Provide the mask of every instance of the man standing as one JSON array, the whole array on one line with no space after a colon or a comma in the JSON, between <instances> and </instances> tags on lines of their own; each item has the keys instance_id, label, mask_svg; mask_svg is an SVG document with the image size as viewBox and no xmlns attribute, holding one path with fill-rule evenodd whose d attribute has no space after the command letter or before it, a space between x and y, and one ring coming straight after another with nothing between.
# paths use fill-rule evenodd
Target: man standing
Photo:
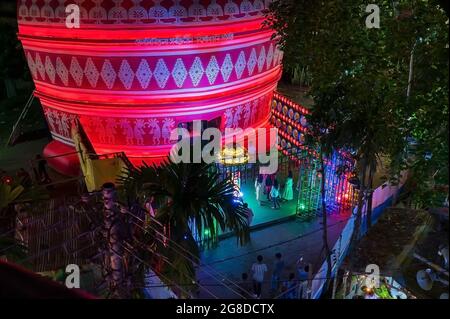
<instances>
[{"instance_id":1,"label":"man standing","mask_svg":"<svg viewBox=\"0 0 450 319\"><path fill-rule=\"evenodd\" d=\"M281 277L285 266L281 253L277 253L275 256L274 269L272 274L272 278L271 289L272 293L276 293L279 289Z\"/></svg>"},{"instance_id":2,"label":"man standing","mask_svg":"<svg viewBox=\"0 0 450 319\"><path fill-rule=\"evenodd\" d=\"M307 292L309 276L309 265L302 264L298 269L299 285L298 297L299 299L303 299L307 298Z\"/></svg>"},{"instance_id":3,"label":"man standing","mask_svg":"<svg viewBox=\"0 0 450 319\"><path fill-rule=\"evenodd\" d=\"M253 298L252 297L251 292L250 294L251 288L251 283L248 279L248 275L247 273L243 273L241 276L241 282L239 286L239 292L242 298L249 299Z\"/></svg>"},{"instance_id":4,"label":"man standing","mask_svg":"<svg viewBox=\"0 0 450 319\"><path fill-rule=\"evenodd\" d=\"M270 194L273 182L272 180L272 176L270 175L266 175L265 184L265 190L267 197L268 202L271 198L270 199Z\"/></svg>"},{"instance_id":5,"label":"man standing","mask_svg":"<svg viewBox=\"0 0 450 319\"><path fill-rule=\"evenodd\" d=\"M267 272L267 265L263 263L263 258L260 254L258 257L257 255L257 262L252 265L253 283L254 287L254 291L256 298L261 298L262 284L264 280L265 273Z\"/></svg>"},{"instance_id":6,"label":"man standing","mask_svg":"<svg viewBox=\"0 0 450 319\"><path fill-rule=\"evenodd\" d=\"M296 291L297 289L296 288L297 284L295 280L295 274L293 273L292 272L289 276L288 280L284 283L283 288L283 293L282 298L285 299L297 299Z\"/></svg>"},{"instance_id":7,"label":"man standing","mask_svg":"<svg viewBox=\"0 0 450 319\"><path fill-rule=\"evenodd\" d=\"M51 182L51 180L48 174L47 169L47 161L39 154L37 155L36 156L36 160L38 164L38 173L41 184L42 183L46 184Z\"/></svg>"},{"instance_id":8,"label":"man standing","mask_svg":"<svg viewBox=\"0 0 450 319\"><path fill-rule=\"evenodd\" d=\"M271 189L270 194L270 198L272 199L273 203L273 209L277 209L280 208L279 197L279 185L277 180L276 178Z\"/></svg>"}]
</instances>

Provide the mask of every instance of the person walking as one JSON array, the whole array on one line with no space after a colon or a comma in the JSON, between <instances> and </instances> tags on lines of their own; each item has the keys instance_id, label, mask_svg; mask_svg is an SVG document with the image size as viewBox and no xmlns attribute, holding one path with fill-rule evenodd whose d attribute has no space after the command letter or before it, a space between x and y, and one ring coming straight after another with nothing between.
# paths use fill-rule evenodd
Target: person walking
<instances>
[{"instance_id":1,"label":"person walking","mask_svg":"<svg viewBox=\"0 0 450 319\"><path fill-rule=\"evenodd\" d=\"M253 286L256 299L261 297L262 288L262 284L264 280L265 274L268 270L267 265L263 263L263 256L259 255L257 257L257 262L253 264L251 270L252 270L253 278Z\"/></svg>"},{"instance_id":2,"label":"person walking","mask_svg":"<svg viewBox=\"0 0 450 319\"><path fill-rule=\"evenodd\" d=\"M278 252L275 256L274 269L272 274L271 289L272 293L276 293L279 290L281 277L285 266L285 264L282 258L282 254Z\"/></svg>"},{"instance_id":3,"label":"person walking","mask_svg":"<svg viewBox=\"0 0 450 319\"><path fill-rule=\"evenodd\" d=\"M267 200L270 201L270 192L273 184L272 177L271 175L266 175L265 184L265 192L267 196Z\"/></svg>"},{"instance_id":4,"label":"person walking","mask_svg":"<svg viewBox=\"0 0 450 319\"><path fill-rule=\"evenodd\" d=\"M36 159L38 167L38 173L40 181L40 182L45 184L51 182L51 180L48 174L47 169L47 162L39 153L37 156L36 154Z\"/></svg>"},{"instance_id":5,"label":"person walking","mask_svg":"<svg viewBox=\"0 0 450 319\"><path fill-rule=\"evenodd\" d=\"M279 189L279 184L277 179L275 179L272 186L270 193L270 198L271 198L273 203L273 207L271 208L275 209L280 208L279 197L280 196Z\"/></svg>"},{"instance_id":6,"label":"person walking","mask_svg":"<svg viewBox=\"0 0 450 319\"><path fill-rule=\"evenodd\" d=\"M293 200L293 174L291 170L289 170L287 179L286 180L282 196L283 200L288 201Z\"/></svg>"},{"instance_id":7,"label":"person walking","mask_svg":"<svg viewBox=\"0 0 450 319\"><path fill-rule=\"evenodd\" d=\"M284 282L282 289L282 299L297 299L297 291L296 287L297 283L295 280L295 275L294 273L290 273L287 281Z\"/></svg>"},{"instance_id":8,"label":"person walking","mask_svg":"<svg viewBox=\"0 0 450 319\"><path fill-rule=\"evenodd\" d=\"M263 176L261 174L256 178L255 183L255 185L256 199L260 206L262 205L262 201L264 194Z\"/></svg>"},{"instance_id":9,"label":"person walking","mask_svg":"<svg viewBox=\"0 0 450 319\"><path fill-rule=\"evenodd\" d=\"M244 299L250 299L253 297L251 293L249 292L252 290L252 286L250 281L248 279L248 274L246 273L242 273L241 277L241 281L239 285L239 293L241 298Z\"/></svg>"},{"instance_id":10,"label":"person walking","mask_svg":"<svg viewBox=\"0 0 450 319\"><path fill-rule=\"evenodd\" d=\"M307 289L309 277L309 265L304 265L302 262L302 264L298 269L299 284L298 297L300 299L304 299L306 296Z\"/></svg>"}]
</instances>

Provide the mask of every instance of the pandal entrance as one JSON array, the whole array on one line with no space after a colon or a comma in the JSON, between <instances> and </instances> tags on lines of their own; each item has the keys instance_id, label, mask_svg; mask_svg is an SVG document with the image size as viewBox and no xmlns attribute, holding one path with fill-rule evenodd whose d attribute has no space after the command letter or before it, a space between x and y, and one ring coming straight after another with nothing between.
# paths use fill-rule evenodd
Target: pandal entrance
<instances>
[{"instance_id":1,"label":"pandal entrance","mask_svg":"<svg viewBox=\"0 0 450 319\"><path fill-rule=\"evenodd\" d=\"M279 131L279 150L284 156L280 156L280 171L285 173L291 167L295 167L297 172L297 187L298 193L296 209L296 215L305 220L311 219L322 214L321 195L321 185L322 175L320 167L320 162L316 153L305 145L305 141L308 134L309 125L306 118L309 113L309 110L278 93L275 92L271 107L271 122ZM349 154L341 151L334 151L330 158L325 159L325 190L326 208L328 214L349 214L357 199L357 189L349 181L353 175L354 161Z\"/></svg>"},{"instance_id":2,"label":"pandal entrance","mask_svg":"<svg viewBox=\"0 0 450 319\"><path fill-rule=\"evenodd\" d=\"M279 154L278 171L276 176L282 188L290 170L293 176L294 200L289 202L282 202L280 210L272 210L270 201L264 201L261 205L256 201L255 182L259 174L261 165L248 163L245 149L224 149L221 154L221 159L216 167L220 174L222 179L230 179L236 187L236 199L247 203L255 215L252 227L261 227L265 224L269 224L289 218L298 218L304 221L312 220L322 215L321 194L321 182L323 177L320 168L320 162L316 153L305 146L305 137L308 133L308 124L306 118L309 111L300 105L293 102L280 94L276 93L273 99L271 109L271 122L279 131ZM358 194L357 188L349 182L353 176L354 161L349 154L341 151L335 151L330 158L325 159L325 197L327 214L349 215L357 200Z\"/></svg>"}]
</instances>

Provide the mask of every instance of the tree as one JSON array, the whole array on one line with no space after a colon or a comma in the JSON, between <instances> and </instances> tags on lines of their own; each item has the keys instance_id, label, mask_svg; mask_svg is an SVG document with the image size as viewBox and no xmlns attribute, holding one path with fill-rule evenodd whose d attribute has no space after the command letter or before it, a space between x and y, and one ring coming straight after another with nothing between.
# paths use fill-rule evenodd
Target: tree
<instances>
[{"instance_id":1,"label":"tree","mask_svg":"<svg viewBox=\"0 0 450 319\"><path fill-rule=\"evenodd\" d=\"M198 264L200 256L199 249L199 241L211 246L216 242L220 231L235 231L239 244L245 244L249 239L249 235L246 212L242 204L235 202L234 193L234 187L230 181L226 180L221 181L220 176L213 165L201 163L195 164L165 162L159 166L150 166L146 165L128 170L121 179L126 196L143 207L148 199L153 198L153 205L157 212L155 217L158 222L165 226L167 241L159 241L156 249L157 253L163 255L162 273L168 285L172 282L194 288L192 284L196 282L195 268ZM158 237L150 227L149 232L153 238Z\"/></svg>"},{"instance_id":2,"label":"tree","mask_svg":"<svg viewBox=\"0 0 450 319\"><path fill-rule=\"evenodd\" d=\"M387 135L391 133L381 121L386 119L383 106L387 82L384 65L386 61L383 57L383 49L384 33L377 34L366 29L363 20L364 9L358 1L329 1L325 2L303 1L276 1L272 8L274 16L268 19L279 33L280 43L287 57L286 64L302 62L307 65L312 75L312 82L310 93L315 102L311 116L327 129L327 135L331 137L329 149L351 149L358 164L360 184L357 212L355 222L354 242L359 236L367 183L366 172L370 166L372 172L376 169L377 156L382 152ZM295 11L295 15L286 13Z\"/></svg>"},{"instance_id":3,"label":"tree","mask_svg":"<svg viewBox=\"0 0 450 319\"><path fill-rule=\"evenodd\" d=\"M367 206L367 225L371 225L371 198L374 173L380 165L390 166L391 178L397 177L404 168L419 168L419 164L407 165L411 157L404 153L408 145L408 137L422 135L419 145L427 149L433 149L434 162L428 162L431 168L420 171L428 176L441 160L439 173L445 173L442 162L448 161L448 153L447 118L439 117L448 113L448 33L443 31L447 20L443 10L433 1L380 1L381 29L370 29L365 26L366 4L356 0L314 1L283 0L274 2L268 17L268 22L277 32L277 36L285 55L284 66L289 68L300 64L309 68L312 78L309 94L314 98L312 117L327 124L328 134L333 137L332 148L351 150L357 163L356 173L359 178L359 193L352 247L358 241L363 221L363 207ZM431 66L443 70L433 77L434 83L430 85L428 81L421 82L423 95L418 95L417 82L409 83L411 58L415 49L417 56L428 56L428 61L439 59L440 63ZM427 52L416 43L420 38L428 39L434 37ZM416 121L410 119L413 114L417 115L428 109L427 115ZM424 76L432 76L433 72L423 66ZM406 92L415 92L407 100ZM416 154L415 161L425 158ZM334 124L330 126L329 117L333 117ZM380 161L386 155L389 161ZM440 80L439 85L435 86L436 80Z\"/></svg>"},{"instance_id":4,"label":"tree","mask_svg":"<svg viewBox=\"0 0 450 319\"><path fill-rule=\"evenodd\" d=\"M7 98L13 96L16 94L14 85L11 79L28 78L30 77L27 65L24 58L23 51L18 40L16 35L17 31L13 26L5 23L0 23L0 43L2 50L0 53L0 78L4 83Z\"/></svg>"},{"instance_id":5,"label":"tree","mask_svg":"<svg viewBox=\"0 0 450 319\"><path fill-rule=\"evenodd\" d=\"M411 196L417 207L424 208L434 205L441 205L443 200L448 194L448 151L449 147L448 130L448 81L449 77L448 44L448 2L442 4L442 1L427 1L423 2L415 2L411 7L412 14L408 17L402 19L399 28L403 36L398 36L395 40L396 46L392 53L394 57L399 55L399 52L410 52L408 75L408 94L404 108L400 109L393 115L398 117L401 122L402 131L404 138L410 141L406 151L399 158L395 158L394 169L398 167L410 170L410 185L413 185ZM402 149L403 145L392 145ZM441 8L447 9L445 14ZM394 149L394 154L399 152ZM441 2L440 6L435 4Z\"/></svg>"}]
</instances>

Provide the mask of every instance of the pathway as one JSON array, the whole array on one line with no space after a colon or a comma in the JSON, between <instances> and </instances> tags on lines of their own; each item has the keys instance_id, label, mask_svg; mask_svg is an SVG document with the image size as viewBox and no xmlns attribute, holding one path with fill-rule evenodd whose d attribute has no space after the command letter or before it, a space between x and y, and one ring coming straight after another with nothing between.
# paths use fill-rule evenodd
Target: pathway
<instances>
[{"instance_id":1,"label":"pathway","mask_svg":"<svg viewBox=\"0 0 450 319\"><path fill-rule=\"evenodd\" d=\"M278 224L263 229L252 231L251 236L251 242L243 247L239 247L235 238L228 238L220 241L219 246L213 249L207 250L202 253L202 262L227 278L238 282L243 272L250 273L251 266L255 261L257 255L262 255L269 269L263 288L262 298L269 298L271 272L273 268L274 256L277 252L281 253L286 264L286 268L283 276L284 280L291 272L295 272L295 264L299 257L303 256L305 261L319 267L323 261L321 256L322 244L322 226L319 218L310 222L295 220ZM203 266L198 271L198 278L202 284L215 295L220 298L238 298L240 297L206 273L211 271L209 267ZM331 248L338 239L347 219L347 216L331 215L329 219L329 240ZM201 287L199 298L212 298L211 294Z\"/></svg>"}]
</instances>

